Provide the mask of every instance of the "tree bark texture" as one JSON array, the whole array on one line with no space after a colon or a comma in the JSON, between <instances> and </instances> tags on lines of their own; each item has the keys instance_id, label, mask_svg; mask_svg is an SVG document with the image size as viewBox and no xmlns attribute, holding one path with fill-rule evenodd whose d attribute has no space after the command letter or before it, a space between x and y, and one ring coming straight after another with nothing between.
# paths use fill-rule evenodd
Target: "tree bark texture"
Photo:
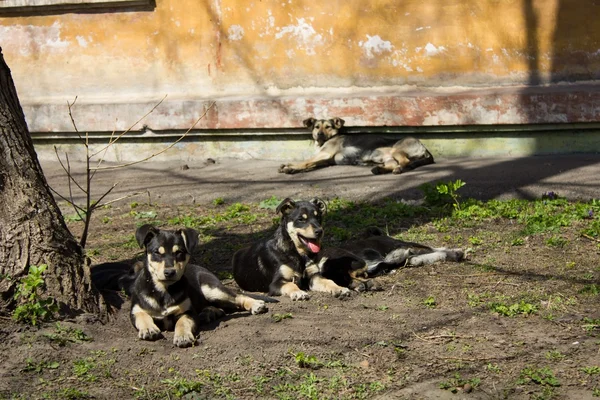
<instances>
[{"instance_id":1,"label":"tree bark texture","mask_svg":"<svg viewBox=\"0 0 600 400\"><path fill-rule=\"evenodd\" d=\"M85 254L66 226L63 217L49 188L36 154L9 69L0 50L0 310L5 312L12 306L12 297L18 279L28 273L29 266L47 264L48 268L45 274L46 294L56 299L62 310L71 313L81 311L97 313L104 312L104 304L91 282L89 267L85 263Z\"/></svg>"}]
</instances>

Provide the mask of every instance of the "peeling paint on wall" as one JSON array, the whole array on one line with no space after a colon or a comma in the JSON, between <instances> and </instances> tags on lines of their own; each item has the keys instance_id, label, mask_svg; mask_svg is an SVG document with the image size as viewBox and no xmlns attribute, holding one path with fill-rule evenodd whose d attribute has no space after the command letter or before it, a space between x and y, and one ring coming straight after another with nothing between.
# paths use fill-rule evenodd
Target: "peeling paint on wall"
<instances>
[{"instance_id":1,"label":"peeling paint on wall","mask_svg":"<svg viewBox=\"0 0 600 400\"><path fill-rule=\"evenodd\" d=\"M371 36L366 34L367 42L359 41L358 45L364 49L365 55L368 58L373 58L375 54L381 54L385 52L391 52L394 47L390 41L384 40L378 35Z\"/></svg>"}]
</instances>

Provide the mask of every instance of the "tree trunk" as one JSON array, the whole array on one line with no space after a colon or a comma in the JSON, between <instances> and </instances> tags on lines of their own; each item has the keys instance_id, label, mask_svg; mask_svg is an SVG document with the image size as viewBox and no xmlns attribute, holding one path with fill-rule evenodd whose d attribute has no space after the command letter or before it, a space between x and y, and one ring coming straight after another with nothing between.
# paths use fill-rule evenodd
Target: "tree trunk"
<instances>
[{"instance_id":1,"label":"tree trunk","mask_svg":"<svg viewBox=\"0 0 600 400\"><path fill-rule=\"evenodd\" d=\"M0 48L0 311L5 312L12 306L12 297L18 279L28 273L29 266L47 264L48 268L45 274L46 289L45 294L57 300L62 311L67 313L88 312L104 314L105 306L97 290L93 287L83 251L68 229L47 183L36 154L10 72Z\"/></svg>"}]
</instances>

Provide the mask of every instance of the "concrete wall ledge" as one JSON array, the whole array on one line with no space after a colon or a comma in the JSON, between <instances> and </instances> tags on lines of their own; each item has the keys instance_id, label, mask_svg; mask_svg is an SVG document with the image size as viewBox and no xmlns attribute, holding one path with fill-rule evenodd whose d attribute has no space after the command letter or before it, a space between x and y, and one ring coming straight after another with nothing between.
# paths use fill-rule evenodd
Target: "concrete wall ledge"
<instances>
[{"instance_id":1,"label":"concrete wall ledge","mask_svg":"<svg viewBox=\"0 0 600 400\"><path fill-rule=\"evenodd\" d=\"M314 116L318 118L336 116L344 118L347 126L374 127L445 127L543 124L600 123L600 83L592 82L588 84L570 84L529 87L463 88L445 88L414 90L380 90L373 92L360 91L346 94L293 96L286 94L245 98L220 98L212 100L167 98L149 115L132 129L140 130L144 124L152 131L186 130L207 110L206 116L194 127L199 130L236 131L300 128L305 117ZM80 99L71 110L80 132L102 132L125 131L158 104L161 100L127 101ZM68 112L67 99L59 103L45 99L23 99L22 103L30 131L40 135L74 131Z\"/></svg>"}]
</instances>

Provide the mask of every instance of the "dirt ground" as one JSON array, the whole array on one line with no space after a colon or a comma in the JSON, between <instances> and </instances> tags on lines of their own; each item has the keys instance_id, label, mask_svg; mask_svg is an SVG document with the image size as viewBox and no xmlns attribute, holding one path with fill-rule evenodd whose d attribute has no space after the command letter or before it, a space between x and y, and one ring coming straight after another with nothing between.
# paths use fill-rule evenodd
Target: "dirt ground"
<instances>
[{"instance_id":1,"label":"dirt ground","mask_svg":"<svg viewBox=\"0 0 600 400\"><path fill-rule=\"evenodd\" d=\"M171 331L164 334L165 339L152 342L139 340L128 318L129 299L116 292L112 297L122 300L108 324L100 324L92 315L30 329L3 316L0 331L0 398L195 399L231 398L240 399L591 399L600 397L600 315L597 290L600 286L597 241L581 236L579 224L560 229L563 246L548 246L551 234L527 236L515 246L515 233L522 227L513 219L474 219L457 223L417 215L396 219L375 220L393 234L435 246L468 247L473 249L466 262L405 269L379 278L383 291L354 294L343 300L315 292L308 301L293 302L287 297L269 305L269 313L254 316L240 312L203 327L197 346L185 350L173 347ZM343 199L361 204L420 199L420 183L461 179L467 183L461 196L483 199L536 198L551 190L575 200L596 198L600 184L598 171L599 155L567 158L545 157L514 160L455 160L428 166L402 176L371 176L367 169L352 167L332 168L298 176L278 176L275 162L226 161L182 167L178 164L139 166L127 173L108 173L102 182L122 181L112 198L136 191L151 191L147 194L117 202L96 212L87 250L94 263L133 259L141 254L132 239L136 226L148 222L171 228L193 221L199 224L202 242L192 260L212 270L234 289L229 263L235 250L273 231L274 210L259 204L272 197ZM342 208L326 217L327 246L337 243L341 231L356 232L345 222L354 215L367 219L368 214ZM55 166L44 165L51 186L64 190L63 177ZM512 317L489 309L493 303L522 305ZM227 220L214 219L239 202L248 207ZM64 214L75 236L82 229L63 202ZM210 222L198 222L198 218L209 216ZM527 305L535 306L535 312L527 312Z\"/></svg>"}]
</instances>

